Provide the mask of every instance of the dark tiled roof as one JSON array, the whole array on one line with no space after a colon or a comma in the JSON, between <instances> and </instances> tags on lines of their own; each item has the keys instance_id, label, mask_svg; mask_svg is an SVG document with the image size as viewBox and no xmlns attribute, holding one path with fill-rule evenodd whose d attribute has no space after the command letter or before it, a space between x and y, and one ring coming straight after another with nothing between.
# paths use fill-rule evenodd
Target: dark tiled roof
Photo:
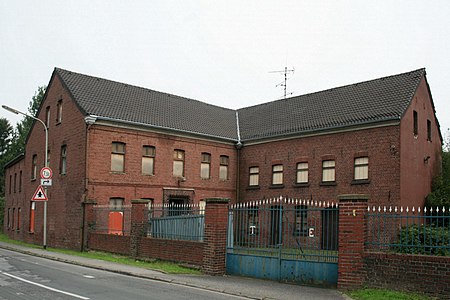
<instances>
[{"instance_id":1,"label":"dark tiled roof","mask_svg":"<svg viewBox=\"0 0 450 300\"><path fill-rule=\"evenodd\" d=\"M425 74L425 69L419 69L414 71L336 88L281 100L275 101L238 110L239 116L241 137L243 141L250 140L339 128L400 119L406 110L421 80Z\"/></svg>"},{"instance_id":2,"label":"dark tiled roof","mask_svg":"<svg viewBox=\"0 0 450 300\"><path fill-rule=\"evenodd\" d=\"M237 110L239 117L240 136L243 142L253 140L361 125L392 120L399 120L409 105L421 79L425 74L425 68L410 72L386 77L318 92L262 104ZM119 120L210 136L228 139L237 140L236 111L181 97L108 80L76 73L57 68L55 70L71 93L83 113Z\"/></svg>"},{"instance_id":3,"label":"dark tiled roof","mask_svg":"<svg viewBox=\"0 0 450 300\"><path fill-rule=\"evenodd\" d=\"M71 93L83 113L87 115L93 115L158 127L228 139L236 140L237 132L237 125L235 119L235 111L233 110L211 105L206 103L165 93L99 78L76 73L58 68L54 69Z\"/></svg>"}]
</instances>

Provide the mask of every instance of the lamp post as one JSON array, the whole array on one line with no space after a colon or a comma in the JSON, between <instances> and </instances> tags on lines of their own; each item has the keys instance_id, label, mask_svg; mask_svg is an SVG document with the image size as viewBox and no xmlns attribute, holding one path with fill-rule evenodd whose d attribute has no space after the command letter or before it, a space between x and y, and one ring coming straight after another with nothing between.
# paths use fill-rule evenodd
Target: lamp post
<instances>
[{"instance_id":1,"label":"lamp post","mask_svg":"<svg viewBox=\"0 0 450 300\"><path fill-rule=\"evenodd\" d=\"M45 167L48 167L48 129L45 123L40 119L12 108L2 104L2 108L6 110L15 114L21 114L25 116L29 117L39 122L43 125L45 132ZM46 249L47 245L47 201L44 201L44 211L43 238L43 248ZM46 191L46 186L45 188L45 193Z\"/></svg>"}]
</instances>

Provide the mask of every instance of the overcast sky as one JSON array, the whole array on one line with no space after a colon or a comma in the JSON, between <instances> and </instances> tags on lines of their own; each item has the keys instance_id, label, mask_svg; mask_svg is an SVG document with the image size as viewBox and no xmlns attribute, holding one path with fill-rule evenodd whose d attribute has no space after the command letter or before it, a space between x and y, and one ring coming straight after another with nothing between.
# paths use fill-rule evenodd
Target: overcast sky
<instances>
[{"instance_id":1,"label":"overcast sky","mask_svg":"<svg viewBox=\"0 0 450 300\"><path fill-rule=\"evenodd\" d=\"M279 99L283 96L283 87L277 85L283 81L283 73L270 73L286 68L295 69L287 84L287 90L294 96L410 71L425 67L442 133L450 126L450 1L425 1L421 0L395 1L318 1L158 1L88 0L66 1L10 1L2 0L0 6L0 103L25 111L38 86L47 85L54 67L131 84L199 100L212 104L235 109ZM0 117L7 117L13 124L20 118L0 108Z\"/></svg>"}]
</instances>

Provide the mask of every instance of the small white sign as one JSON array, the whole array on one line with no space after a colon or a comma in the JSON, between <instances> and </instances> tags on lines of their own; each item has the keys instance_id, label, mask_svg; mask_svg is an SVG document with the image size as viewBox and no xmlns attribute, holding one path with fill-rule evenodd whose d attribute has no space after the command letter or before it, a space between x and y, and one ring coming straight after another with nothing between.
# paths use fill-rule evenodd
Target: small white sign
<instances>
[{"instance_id":1,"label":"small white sign","mask_svg":"<svg viewBox=\"0 0 450 300\"><path fill-rule=\"evenodd\" d=\"M41 185L44 186L52 186L52 179L41 179Z\"/></svg>"},{"instance_id":2,"label":"small white sign","mask_svg":"<svg viewBox=\"0 0 450 300\"><path fill-rule=\"evenodd\" d=\"M308 230L308 235L310 238L315 237L315 229L314 227L310 227Z\"/></svg>"}]
</instances>

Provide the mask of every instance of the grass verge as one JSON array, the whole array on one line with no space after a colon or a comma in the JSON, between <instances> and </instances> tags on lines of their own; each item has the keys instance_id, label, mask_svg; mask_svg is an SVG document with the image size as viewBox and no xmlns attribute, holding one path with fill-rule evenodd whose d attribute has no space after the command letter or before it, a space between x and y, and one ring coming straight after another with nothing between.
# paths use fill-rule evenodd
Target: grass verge
<instances>
[{"instance_id":1,"label":"grass verge","mask_svg":"<svg viewBox=\"0 0 450 300\"><path fill-rule=\"evenodd\" d=\"M148 261L137 260L127 256L95 251L81 252L73 250L54 248L47 247L47 251L54 252L70 255L100 260L117 263L159 271L170 274L202 274L199 270L174 263L160 260ZM31 248L42 248L42 246L27 243L10 239L4 234L0 233L0 241L6 243L18 245Z\"/></svg>"},{"instance_id":2,"label":"grass verge","mask_svg":"<svg viewBox=\"0 0 450 300\"><path fill-rule=\"evenodd\" d=\"M350 298L357 300L378 300L378 299L382 300L386 299L393 300L430 300L435 298L426 297L426 296L413 293L400 292L384 289L361 289L346 293Z\"/></svg>"}]
</instances>

